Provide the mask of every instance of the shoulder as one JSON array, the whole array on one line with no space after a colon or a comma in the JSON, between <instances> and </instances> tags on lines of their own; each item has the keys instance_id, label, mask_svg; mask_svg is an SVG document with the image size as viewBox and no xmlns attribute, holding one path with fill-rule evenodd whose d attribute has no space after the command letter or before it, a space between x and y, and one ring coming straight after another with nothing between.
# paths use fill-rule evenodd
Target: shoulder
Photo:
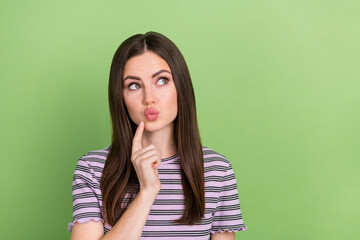
<instances>
[{"instance_id":1,"label":"shoulder","mask_svg":"<svg viewBox=\"0 0 360 240\"><path fill-rule=\"evenodd\" d=\"M96 150L92 150L83 155L80 159L83 161L84 161L90 165L94 165L92 164L95 163L105 164L105 162L110 150L110 146L107 147L102 149Z\"/></svg>"},{"instance_id":2,"label":"shoulder","mask_svg":"<svg viewBox=\"0 0 360 240\"><path fill-rule=\"evenodd\" d=\"M89 165L90 166L94 164L92 163L105 164L105 162L110 150L110 146L107 147L102 149L97 150L93 150L89 151L79 158L78 161L82 161Z\"/></svg>"},{"instance_id":3,"label":"shoulder","mask_svg":"<svg viewBox=\"0 0 360 240\"><path fill-rule=\"evenodd\" d=\"M77 161L76 170L85 174L90 174L94 177L102 174L103 168L104 168L106 159L108 154L110 150L110 146L102 149L94 150L89 151L80 157Z\"/></svg>"},{"instance_id":4,"label":"shoulder","mask_svg":"<svg viewBox=\"0 0 360 240\"><path fill-rule=\"evenodd\" d=\"M218 152L213 149L206 146L203 146L203 152L204 162L205 168L215 168L219 171L226 172L230 167L231 169L231 162L222 154Z\"/></svg>"}]
</instances>

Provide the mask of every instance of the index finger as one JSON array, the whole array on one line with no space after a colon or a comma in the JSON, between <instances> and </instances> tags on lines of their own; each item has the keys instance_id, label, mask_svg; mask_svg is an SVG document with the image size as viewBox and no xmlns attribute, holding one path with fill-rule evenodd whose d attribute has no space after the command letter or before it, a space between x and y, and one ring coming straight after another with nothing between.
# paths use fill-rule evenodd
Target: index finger
<instances>
[{"instance_id":1,"label":"index finger","mask_svg":"<svg viewBox=\"0 0 360 240\"><path fill-rule=\"evenodd\" d=\"M141 141L144 128L144 124L142 120L138 126L133 139L132 152L133 153L140 150L141 148L142 150L142 146Z\"/></svg>"}]
</instances>

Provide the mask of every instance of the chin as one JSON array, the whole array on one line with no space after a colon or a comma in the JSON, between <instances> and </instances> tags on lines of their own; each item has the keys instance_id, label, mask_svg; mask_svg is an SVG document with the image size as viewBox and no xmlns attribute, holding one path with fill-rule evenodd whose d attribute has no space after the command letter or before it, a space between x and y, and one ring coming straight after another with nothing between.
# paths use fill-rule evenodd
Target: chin
<instances>
[{"instance_id":1,"label":"chin","mask_svg":"<svg viewBox=\"0 0 360 240\"><path fill-rule=\"evenodd\" d=\"M156 121L146 121L145 124L145 131L150 132L154 132L162 130L166 128L168 128L172 126L174 124L164 123L160 121L154 120Z\"/></svg>"},{"instance_id":2,"label":"chin","mask_svg":"<svg viewBox=\"0 0 360 240\"><path fill-rule=\"evenodd\" d=\"M145 124L145 128L144 130L148 132L155 132L160 130L164 128L164 126L160 124L154 124L154 122L146 122Z\"/></svg>"}]
</instances>

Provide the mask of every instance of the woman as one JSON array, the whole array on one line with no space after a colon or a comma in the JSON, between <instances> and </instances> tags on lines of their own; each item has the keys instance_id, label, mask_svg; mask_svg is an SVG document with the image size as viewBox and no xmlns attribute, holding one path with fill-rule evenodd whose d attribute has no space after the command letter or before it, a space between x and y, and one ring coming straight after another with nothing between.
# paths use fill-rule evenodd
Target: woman
<instances>
[{"instance_id":1,"label":"woman","mask_svg":"<svg viewBox=\"0 0 360 240\"><path fill-rule=\"evenodd\" d=\"M224 156L207 147L202 147L197 122L194 93L189 72L182 54L171 40L156 32L149 32L145 34L137 34L124 41L117 50L113 58L109 80L109 103L113 129L112 144L108 147L100 150L88 152L78 160L73 183L73 222L68 225L73 240L86 239L179 239L234 239L234 232L246 230L241 214L238 197L235 176L230 163Z\"/></svg>"}]
</instances>

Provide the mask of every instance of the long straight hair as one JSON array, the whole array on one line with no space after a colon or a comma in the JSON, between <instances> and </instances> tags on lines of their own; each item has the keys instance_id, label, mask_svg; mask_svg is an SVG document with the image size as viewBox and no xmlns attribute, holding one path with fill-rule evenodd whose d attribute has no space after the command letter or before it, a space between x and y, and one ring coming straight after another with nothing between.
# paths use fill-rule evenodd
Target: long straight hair
<instances>
[{"instance_id":1,"label":"long straight hair","mask_svg":"<svg viewBox=\"0 0 360 240\"><path fill-rule=\"evenodd\" d=\"M142 54L146 51L152 51L165 60L171 69L177 93L178 113L174 121L174 136L180 159L182 184L185 198L185 209L181 218L174 221L177 223L192 225L198 222L204 216L205 208L204 165L202 146L197 122L195 97L189 71L184 58L175 44L162 34L155 32L148 32L144 34L137 34L130 37L121 44L116 51L113 58L110 71L108 92L110 113L112 122L112 143L104 167L100 185L102 195L103 211L105 219L109 224L114 225L130 204L138 190L138 180L133 166L131 162L132 142L137 126L130 118L123 99L123 79L124 67L128 59Z\"/></svg>"}]
</instances>

